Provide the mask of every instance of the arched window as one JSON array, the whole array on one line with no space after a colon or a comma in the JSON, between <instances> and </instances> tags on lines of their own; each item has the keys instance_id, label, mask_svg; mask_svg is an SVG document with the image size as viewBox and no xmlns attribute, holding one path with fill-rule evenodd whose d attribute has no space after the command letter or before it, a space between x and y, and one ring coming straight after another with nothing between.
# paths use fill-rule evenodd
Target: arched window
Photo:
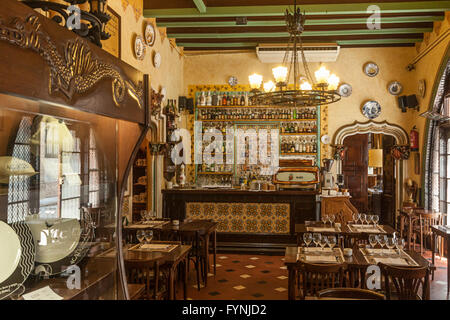
<instances>
[{"instance_id":1,"label":"arched window","mask_svg":"<svg viewBox=\"0 0 450 320\"><path fill-rule=\"evenodd\" d=\"M425 208L437 211L444 213L450 212L450 125L447 123L439 124L439 122L431 119L428 123L428 132L426 144L427 148L426 153L425 191ZM445 116L450 116L450 60L448 60L437 89L432 110L433 111Z\"/></svg>"}]
</instances>

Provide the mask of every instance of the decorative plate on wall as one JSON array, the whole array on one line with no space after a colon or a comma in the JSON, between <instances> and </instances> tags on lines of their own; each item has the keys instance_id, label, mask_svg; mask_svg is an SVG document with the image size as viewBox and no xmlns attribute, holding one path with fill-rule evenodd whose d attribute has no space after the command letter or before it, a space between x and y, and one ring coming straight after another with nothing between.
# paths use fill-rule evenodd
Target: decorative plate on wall
<instances>
[{"instance_id":1,"label":"decorative plate on wall","mask_svg":"<svg viewBox=\"0 0 450 320\"><path fill-rule=\"evenodd\" d=\"M155 30L153 24L149 23L148 23L145 28L145 33L144 33L146 44L151 47L154 43L156 38L156 35Z\"/></svg>"},{"instance_id":2,"label":"decorative plate on wall","mask_svg":"<svg viewBox=\"0 0 450 320\"><path fill-rule=\"evenodd\" d=\"M154 55L153 60L153 64L155 68L159 68L161 66L162 58L160 54L161 53L156 52Z\"/></svg>"},{"instance_id":3,"label":"decorative plate on wall","mask_svg":"<svg viewBox=\"0 0 450 320\"><path fill-rule=\"evenodd\" d=\"M14 293L14 295L21 295L25 289L23 284L33 270L35 261L35 247L31 231L24 221L8 224L4 222L0 221L0 240L2 244L9 243L0 252L0 300L4 299Z\"/></svg>"},{"instance_id":4,"label":"decorative plate on wall","mask_svg":"<svg viewBox=\"0 0 450 320\"><path fill-rule=\"evenodd\" d=\"M330 144L331 140L330 136L328 135L323 135L321 138L321 142L324 144Z\"/></svg>"},{"instance_id":5,"label":"decorative plate on wall","mask_svg":"<svg viewBox=\"0 0 450 320\"><path fill-rule=\"evenodd\" d=\"M394 95L398 95L402 92L403 88L401 84L397 81L393 81L388 84L388 90L390 94Z\"/></svg>"},{"instance_id":6,"label":"decorative plate on wall","mask_svg":"<svg viewBox=\"0 0 450 320\"><path fill-rule=\"evenodd\" d=\"M349 84L343 83L345 84L341 84L338 89L338 93L343 97L349 97L352 93L352 86Z\"/></svg>"},{"instance_id":7,"label":"decorative plate on wall","mask_svg":"<svg viewBox=\"0 0 450 320\"><path fill-rule=\"evenodd\" d=\"M162 87L160 92L163 97L162 96L162 101L163 103L166 99L167 95L166 87Z\"/></svg>"},{"instance_id":8,"label":"decorative plate on wall","mask_svg":"<svg viewBox=\"0 0 450 320\"><path fill-rule=\"evenodd\" d=\"M426 93L426 83L425 79L421 79L423 80L419 80L418 90L421 97L424 98Z\"/></svg>"},{"instance_id":9,"label":"decorative plate on wall","mask_svg":"<svg viewBox=\"0 0 450 320\"><path fill-rule=\"evenodd\" d=\"M136 58L139 60L143 60L145 56L146 50L146 49L143 38L142 37L138 35L135 40L134 46L134 50Z\"/></svg>"},{"instance_id":10,"label":"decorative plate on wall","mask_svg":"<svg viewBox=\"0 0 450 320\"><path fill-rule=\"evenodd\" d=\"M378 65L373 62L369 62L365 64L363 68L365 74L370 77L374 77L379 73L379 69Z\"/></svg>"},{"instance_id":11,"label":"decorative plate on wall","mask_svg":"<svg viewBox=\"0 0 450 320\"><path fill-rule=\"evenodd\" d=\"M235 76L231 76L230 78L229 76L228 83L230 86L234 86L238 84L238 80Z\"/></svg>"},{"instance_id":12,"label":"decorative plate on wall","mask_svg":"<svg viewBox=\"0 0 450 320\"><path fill-rule=\"evenodd\" d=\"M362 112L365 117L369 119L374 119L376 118L380 115L381 111L381 107L379 103L375 101L367 101L362 107Z\"/></svg>"}]
</instances>

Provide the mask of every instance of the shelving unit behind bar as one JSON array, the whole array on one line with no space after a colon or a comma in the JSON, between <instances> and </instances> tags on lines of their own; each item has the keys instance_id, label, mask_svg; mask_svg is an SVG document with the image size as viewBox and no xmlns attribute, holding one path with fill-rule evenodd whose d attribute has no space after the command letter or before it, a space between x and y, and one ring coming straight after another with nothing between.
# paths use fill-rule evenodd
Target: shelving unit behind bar
<instances>
[{"instance_id":1,"label":"shelving unit behind bar","mask_svg":"<svg viewBox=\"0 0 450 320\"><path fill-rule=\"evenodd\" d=\"M204 92L205 98L208 96L208 91L195 91L194 93L195 101L194 120L202 122L202 135L206 129L213 128L225 133L224 127L231 127L235 130L239 128L256 129L262 126L268 126L274 128L278 128L279 140L279 154L280 160L285 159L314 159L313 165L320 167L320 140L321 130L320 121L321 117L320 112L320 107L294 108L274 106L248 105L247 101L244 95L249 95L249 92L243 91L217 91L211 90L210 95L216 94L221 96L226 95L239 95L238 102L245 101L247 105L206 105L213 104L217 99L202 99L202 92ZM228 183L231 185L232 179L240 179L237 175L239 172L236 163L237 140L235 135L233 140L234 148L233 158L234 160L233 165L226 165L226 157L227 149L224 141L223 153L224 165L205 166L204 164L200 165L195 165L195 181L199 183L199 179L202 185L209 184L204 181L215 181L214 183ZM306 142L303 144L310 148L306 150L295 149L283 150L281 144L289 140L295 145L294 141ZM314 117L309 116L313 113L308 113L308 117L302 119L301 114L308 110L314 110ZM315 132L297 132L302 128L310 129L309 126L314 126ZM287 131L280 128L295 127L301 128L294 132ZM205 116L212 118L214 114L218 115L213 119L205 119ZM198 147L194 143L193 149L195 153ZM206 145L202 143L202 155ZM263 118L262 113L270 115ZM255 119L258 114L261 118ZM239 118L238 113L242 116Z\"/></svg>"}]
</instances>

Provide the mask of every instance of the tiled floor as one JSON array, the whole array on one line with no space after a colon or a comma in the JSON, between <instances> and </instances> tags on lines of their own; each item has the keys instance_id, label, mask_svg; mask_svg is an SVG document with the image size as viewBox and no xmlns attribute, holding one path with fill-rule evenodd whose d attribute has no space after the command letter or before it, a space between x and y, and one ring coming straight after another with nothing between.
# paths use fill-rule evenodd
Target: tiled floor
<instances>
[{"instance_id":1,"label":"tiled floor","mask_svg":"<svg viewBox=\"0 0 450 320\"><path fill-rule=\"evenodd\" d=\"M202 287L198 292L196 284L195 270L191 264L188 289L187 293L188 299L201 300L286 300L288 296L287 291L287 271L284 265L282 256L227 254L218 254L217 265L217 275L214 277L212 268L208 277L208 283L207 287ZM447 260L436 258L436 265L437 268L434 281L431 282L431 299L436 300L448 299L446 292L447 286ZM424 256L431 259L431 255L428 251ZM182 294L182 290L178 290L178 297L181 298Z\"/></svg>"}]
</instances>

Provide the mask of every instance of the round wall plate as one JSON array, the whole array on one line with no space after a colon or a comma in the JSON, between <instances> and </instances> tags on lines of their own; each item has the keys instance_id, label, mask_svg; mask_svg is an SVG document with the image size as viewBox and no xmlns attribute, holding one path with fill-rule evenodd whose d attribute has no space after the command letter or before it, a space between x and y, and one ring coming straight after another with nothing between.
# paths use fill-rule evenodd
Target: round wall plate
<instances>
[{"instance_id":1,"label":"round wall plate","mask_svg":"<svg viewBox=\"0 0 450 320\"><path fill-rule=\"evenodd\" d=\"M373 62L369 62L365 64L363 68L365 74L370 77L375 77L379 72L379 68L377 64Z\"/></svg>"},{"instance_id":2,"label":"round wall plate","mask_svg":"<svg viewBox=\"0 0 450 320\"><path fill-rule=\"evenodd\" d=\"M401 84L397 81L393 81L388 84L388 90L390 94L394 95L398 95L402 92L403 88Z\"/></svg>"},{"instance_id":3,"label":"round wall plate","mask_svg":"<svg viewBox=\"0 0 450 320\"><path fill-rule=\"evenodd\" d=\"M162 58L159 52L156 52L154 55L153 60L153 64L155 68L159 68L160 67L162 62Z\"/></svg>"},{"instance_id":4,"label":"round wall plate","mask_svg":"<svg viewBox=\"0 0 450 320\"><path fill-rule=\"evenodd\" d=\"M145 30L144 35L146 44L151 47L154 44L156 36L155 28L154 28L153 24L149 23L148 23L145 28Z\"/></svg>"},{"instance_id":5,"label":"round wall plate","mask_svg":"<svg viewBox=\"0 0 450 320\"><path fill-rule=\"evenodd\" d=\"M164 102L166 100L167 96L167 94L166 87L162 87L160 92L163 97L162 98L162 102Z\"/></svg>"},{"instance_id":6,"label":"round wall plate","mask_svg":"<svg viewBox=\"0 0 450 320\"><path fill-rule=\"evenodd\" d=\"M338 89L338 93L343 97L349 97L352 93L352 86L349 84L343 83L345 84L341 84Z\"/></svg>"},{"instance_id":7,"label":"round wall plate","mask_svg":"<svg viewBox=\"0 0 450 320\"><path fill-rule=\"evenodd\" d=\"M321 142L324 144L330 144L331 140L330 136L326 135L323 135L321 138Z\"/></svg>"},{"instance_id":8,"label":"round wall plate","mask_svg":"<svg viewBox=\"0 0 450 320\"><path fill-rule=\"evenodd\" d=\"M146 50L146 49L143 38L142 37L138 35L135 40L134 46L134 50L136 58L139 60L143 60L145 56Z\"/></svg>"},{"instance_id":9,"label":"round wall plate","mask_svg":"<svg viewBox=\"0 0 450 320\"><path fill-rule=\"evenodd\" d=\"M0 221L0 242L4 244L4 246L0 253L0 284L2 283L11 276L17 267L19 263L22 251L19 237L13 229L9 225L2 221Z\"/></svg>"},{"instance_id":10,"label":"round wall plate","mask_svg":"<svg viewBox=\"0 0 450 320\"><path fill-rule=\"evenodd\" d=\"M375 101L367 101L362 107L362 112L365 117L369 119L374 119L376 118L380 115L381 111L381 107L379 103Z\"/></svg>"},{"instance_id":11,"label":"round wall plate","mask_svg":"<svg viewBox=\"0 0 450 320\"><path fill-rule=\"evenodd\" d=\"M238 80L235 76L231 76L230 78L229 76L228 83L230 86L234 86L238 84Z\"/></svg>"}]
</instances>

